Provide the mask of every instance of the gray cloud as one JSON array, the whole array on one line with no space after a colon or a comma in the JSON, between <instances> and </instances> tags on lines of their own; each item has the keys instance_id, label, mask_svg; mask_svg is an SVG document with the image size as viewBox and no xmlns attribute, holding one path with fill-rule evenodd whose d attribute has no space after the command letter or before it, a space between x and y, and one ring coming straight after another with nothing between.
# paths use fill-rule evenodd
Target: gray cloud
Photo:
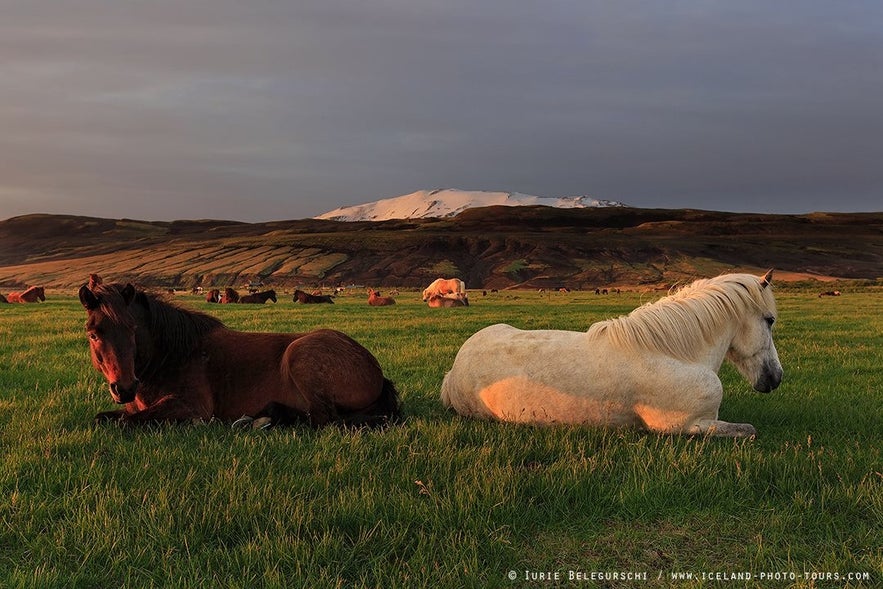
<instances>
[{"instance_id":1,"label":"gray cloud","mask_svg":"<svg viewBox=\"0 0 883 589\"><path fill-rule=\"evenodd\" d=\"M336 207L433 187L510 190L549 196L588 194L641 206L792 212L815 210L880 210L883 150L880 100L883 88L883 8L873 2L803 2L793 7L757 2L531 2L520 0L424 2L404 1L163 1L112 3L84 0L56 4L0 1L0 218L40 211L161 219L210 217L261 220L311 216Z\"/></svg>"}]
</instances>

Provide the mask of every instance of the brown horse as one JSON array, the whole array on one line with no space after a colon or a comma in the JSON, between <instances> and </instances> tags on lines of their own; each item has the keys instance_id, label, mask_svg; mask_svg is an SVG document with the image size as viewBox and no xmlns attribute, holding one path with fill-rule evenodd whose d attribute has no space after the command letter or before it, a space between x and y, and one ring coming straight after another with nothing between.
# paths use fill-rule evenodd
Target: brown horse
<instances>
[{"instance_id":1,"label":"brown horse","mask_svg":"<svg viewBox=\"0 0 883 589\"><path fill-rule=\"evenodd\" d=\"M26 290L22 292L12 292L7 295L7 301L10 303L33 303L39 301L45 301L45 296L44 287L31 286Z\"/></svg>"},{"instance_id":2,"label":"brown horse","mask_svg":"<svg viewBox=\"0 0 883 589\"><path fill-rule=\"evenodd\" d=\"M333 298L329 295L313 295L300 290L295 290L293 297L293 302L299 302L303 304L334 303Z\"/></svg>"},{"instance_id":3,"label":"brown horse","mask_svg":"<svg viewBox=\"0 0 883 589\"><path fill-rule=\"evenodd\" d=\"M427 300L428 306L432 308L447 308L469 306L468 299L457 298L452 296L433 295Z\"/></svg>"},{"instance_id":4,"label":"brown horse","mask_svg":"<svg viewBox=\"0 0 883 589\"><path fill-rule=\"evenodd\" d=\"M393 383L385 377L374 355L342 332L326 329L297 334L239 332L228 328L212 316L173 305L157 295L138 290L130 284L105 284L92 289L83 284L78 295L88 315L86 326L93 364L108 380L113 401L126 406L122 410L99 413L95 421L112 420L132 424L218 420L262 424L308 423L315 426L333 423L358 426L384 424L400 415L398 396Z\"/></svg>"},{"instance_id":5,"label":"brown horse","mask_svg":"<svg viewBox=\"0 0 883 589\"><path fill-rule=\"evenodd\" d=\"M240 298L239 293L232 288L226 287L220 301L220 302L224 304L235 303L239 302Z\"/></svg>"},{"instance_id":6,"label":"brown horse","mask_svg":"<svg viewBox=\"0 0 883 589\"><path fill-rule=\"evenodd\" d=\"M219 289L211 289L206 295L205 302L212 303L221 303L221 294Z\"/></svg>"},{"instance_id":7,"label":"brown horse","mask_svg":"<svg viewBox=\"0 0 883 589\"><path fill-rule=\"evenodd\" d=\"M0 304L8 304L9 302L4 295L0 294Z\"/></svg>"},{"instance_id":8,"label":"brown horse","mask_svg":"<svg viewBox=\"0 0 883 589\"><path fill-rule=\"evenodd\" d=\"M241 303L249 303L264 304L268 300L272 300L275 304L277 301L275 290L269 290L261 292L242 296L238 302Z\"/></svg>"},{"instance_id":9,"label":"brown horse","mask_svg":"<svg viewBox=\"0 0 883 589\"><path fill-rule=\"evenodd\" d=\"M368 295L368 305L373 306L387 306L397 304L394 298L386 296L381 296L379 292L369 288Z\"/></svg>"}]
</instances>

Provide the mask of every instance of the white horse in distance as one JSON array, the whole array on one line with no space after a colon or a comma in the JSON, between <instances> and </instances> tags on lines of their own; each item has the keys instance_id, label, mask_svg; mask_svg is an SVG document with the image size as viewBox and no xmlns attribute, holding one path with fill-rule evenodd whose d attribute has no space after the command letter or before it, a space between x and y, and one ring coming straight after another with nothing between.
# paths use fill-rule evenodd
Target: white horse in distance
<instances>
[{"instance_id":1,"label":"white horse in distance","mask_svg":"<svg viewBox=\"0 0 883 589\"><path fill-rule=\"evenodd\" d=\"M772 270L762 277L745 274L730 274L698 281L665 298L639 307L626 316L596 323L586 332L551 330L525 331L500 323L475 332L461 347L441 387L442 403L463 415L511 422L549 424L558 423L637 427L655 432L742 437L756 436L754 426L717 420L724 389L717 374L725 358L730 361L758 392L769 392L779 385L784 375L770 331L777 315L771 284Z\"/></svg>"},{"instance_id":2,"label":"white horse in distance","mask_svg":"<svg viewBox=\"0 0 883 589\"><path fill-rule=\"evenodd\" d=\"M466 306L468 306L468 296L465 283L461 280L457 278L446 279L444 278L438 278L429 285L423 292L422 298L423 302L427 302L432 299L439 298L452 299L460 301ZM451 306L449 305L433 305L436 306Z\"/></svg>"}]
</instances>

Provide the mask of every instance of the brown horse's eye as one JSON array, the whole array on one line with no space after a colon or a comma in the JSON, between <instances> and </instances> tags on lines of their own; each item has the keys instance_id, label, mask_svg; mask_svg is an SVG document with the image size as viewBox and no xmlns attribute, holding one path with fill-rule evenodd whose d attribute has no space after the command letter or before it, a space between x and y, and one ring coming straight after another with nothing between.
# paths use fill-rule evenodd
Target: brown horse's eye
<instances>
[{"instance_id":1,"label":"brown horse's eye","mask_svg":"<svg viewBox=\"0 0 883 589\"><path fill-rule=\"evenodd\" d=\"M88 336L91 341L97 341L99 338L98 334L94 332L90 332L89 331Z\"/></svg>"}]
</instances>

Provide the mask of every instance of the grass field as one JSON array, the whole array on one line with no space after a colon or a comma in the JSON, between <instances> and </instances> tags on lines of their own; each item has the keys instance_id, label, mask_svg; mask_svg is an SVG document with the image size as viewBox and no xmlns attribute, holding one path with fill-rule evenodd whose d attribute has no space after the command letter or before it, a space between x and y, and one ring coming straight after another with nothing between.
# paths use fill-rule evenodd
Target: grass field
<instances>
[{"instance_id":1,"label":"grass field","mask_svg":"<svg viewBox=\"0 0 883 589\"><path fill-rule=\"evenodd\" d=\"M177 297L186 305L211 311L237 330L302 331L321 326L343 329L373 351L402 394L407 418L404 424L381 431L285 429L240 432L222 424L131 429L92 425L93 414L113 408L105 381L89 362L83 310L73 294L50 293L45 304L0 306L0 587L509 587L532 586L629 587L639 586L844 587L883 586L883 292L867 290L819 300L813 292L781 290L775 337L786 376L781 388L768 395L757 394L727 365L721 374L726 390L720 419L752 423L759 432L756 440L687 438L577 427L538 428L469 421L448 412L438 402L440 381L466 337L486 325L502 321L524 328L584 329L594 321L628 312L651 295L500 293L484 298L473 293L471 308L427 309L416 293L401 293L396 307L368 308L362 295L338 298L336 305L295 306L288 296L266 306L209 305L192 296Z\"/></svg>"}]
</instances>

